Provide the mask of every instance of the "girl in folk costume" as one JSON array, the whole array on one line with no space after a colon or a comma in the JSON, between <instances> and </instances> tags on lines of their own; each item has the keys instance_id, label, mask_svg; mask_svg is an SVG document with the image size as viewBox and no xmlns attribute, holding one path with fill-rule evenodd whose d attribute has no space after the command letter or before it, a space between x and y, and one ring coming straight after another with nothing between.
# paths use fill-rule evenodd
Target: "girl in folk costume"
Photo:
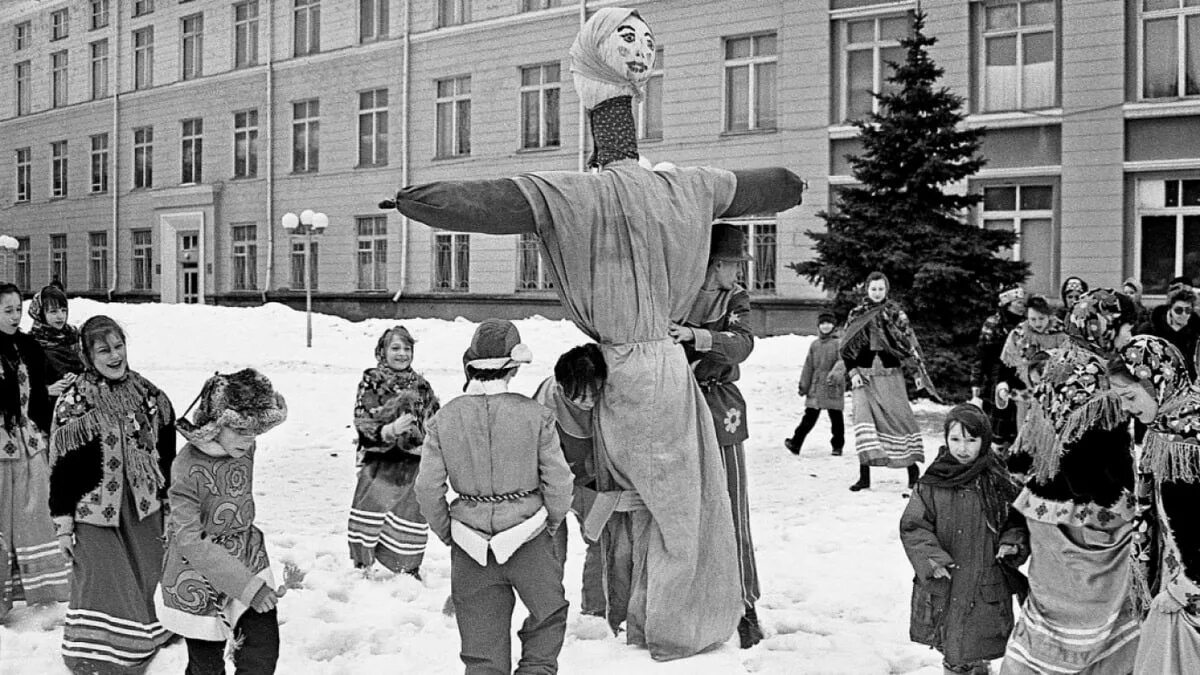
<instances>
[{"instance_id":1,"label":"girl in folk costume","mask_svg":"<svg viewBox=\"0 0 1200 675\"><path fill-rule=\"evenodd\" d=\"M1138 675L1200 672L1200 529L1194 516L1200 497L1200 389L1189 380L1186 359L1167 341L1151 336L1136 336L1121 351L1121 357L1109 370L1123 409L1149 426L1142 451L1140 496L1150 504L1146 538L1135 543L1136 558L1147 565L1143 579L1154 582L1139 590L1154 591L1142 624L1134 671Z\"/></svg>"},{"instance_id":2,"label":"girl in folk costume","mask_svg":"<svg viewBox=\"0 0 1200 675\"><path fill-rule=\"evenodd\" d=\"M397 325L383 333L374 349L378 366L364 370L356 398L355 417L361 466L350 513L348 535L351 558L357 568L369 569L375 560L394 572L404 572L418 577L428 538L428 524L420 510L412 487L420 464L420 447L423 442L425 421L439 409L439 402L428 382L412 369L414 339L403 326Z\"/></svg>"},{"instance_id":3,"label":"girl in folk costume","mask_svg":"<svg viewBox=\"0 0 1200 675\"><path fill-rule=\"evenodd\" d=\"M59 552L47 504L48 468L46 435L49 429L50 411L46 391L42 351L33 340L19 331L22 301L19 289L11 284L0 284L0 438L0 621L11 611L13 601L23 600L28 604L62 601L68 598L69 565Z\"/></svg>"},{"instance_id":4,"label":"girl in folk costume","mask_svg":"<svg viewBox=\"0 0 1200 675\"><path fill-rule=\"evenodd\" d=\"M900 537L915 572L910 629L911 640L934 647L943 653L945 673L989 673L987 661L1002 656L1013 625L1011 594L1023 595L1026 589L1024 577L1016 569L1028 555L1028 533L1022 516L1009 507L1018 490L999 457L991 449L991 422L981 409L969 403L953 407L944 422L944 446L918 483L900 521Z\"/></svg>"},{"instance_id":5,"label":"girl in folk costume","mask_svg":"<svg viewBox=\"0 0 1200 675\"><path fill-rule=\"evenodd\" d=\"M1125 674L1131 671L1137 646L1138 623L1131 593L1131 549L1134 527L1134 470L1128 420L1107 375L1108 360L1129 341L1135 311L1130 298L1103 288L1085 294L1073 308L1068 326L1070 342L1053 352L1013 448L1012 468L1019 471L1018 460L1025 459L1031 478L1013 505L1026 517L1030 532L1030 591L1008 645L1002 674L1063 673Z\"/></svg>"},{"instance_id":6,"label":"girl in folk costume","mask_svg":"<svg viewBox=\"0 0 1200 675\"><path fill-rule=\"evenodd\" d=\"M87 320L80 329L82 354L88 370L68 386L56 405L51 435L50 505L61 547L74 562L70 601L64 626L63 655L68 667L75 673L141 673L170 635L157 620L153 595L161 576L163 560L163 504L176 445L173 408L166 394L128 366L125 333L113 319L100 314Z\"/></svg>"},{"instance_id":7,"label":"girl in folk costume","mask_svg":"<svg viewBox=\"0 0 1200 675\"><path fill-rule=\"evenodd\" d=\"M909 361L916 369L916 386L936 396L925 369L920 346L903 309L887 297L890 287L886 276L877 270L867 277L867 298L850 312L840 346L840 353L851 379L853 408L853 431L860 464L860 478L849 489L857 491L871 487L870 470L871 465L907 469L909 488L915 486L919 471L916 464L924 461L923 441L907 396L902 364Z\"/></svg>"},{"instance_id":8,"label":"girl in folk costume","mask_svg":"<svg viewBox=\"0 0 1200 675\"><path fill-rule=\"evenodd\" d=\"M279 651L278 621L275 607L284 587L275 588L262 532L254 524L253 476L257 437L283 422L288 415L284 398L274 390L268 378L251 368L230 374L217 374L207 380L197 400L198 405L191 421L183 417L176 422L180 432L188 441L173 463L167 543L159 615L167 629L186 637L188 655L187 675L224 675L226 641L234 638L233 659L238 675L274 673Z\"/></svg>"},{"instance_id":9,"label":"girl in folk costume","mask_svg":"<svg viewBox=\"0 0 1200 675\"><path fill-rule=\"evenodd\" d=\"M65 294L59 286L53 284L42 288L32 299L27 311L33 322L30 334L44 350L46 358L46 380L51 410L61 394L76 377L85 371L79 348L79 332L68 323L68 302Z\"/></svg>"},{"instance_id":10,"label":"girl in folk costume","mask_svg":"<svg viewBox=\"0 0 1200 675\"><path fill-rule=\"evenodd\" d=\"M1036 354L1047 352L1063 345L1068 340L1063 322L1054 315L1046 299L1038 294L1027 299L1025 309L1026 319L1010 332L1004 343L1000 358L1005 365L1015 371L1017 380L997 382L995 391L996 405L1001 408L1008 406L1014 390L1028 392L1034 385L1030 375L1030 366ZM1028 408L1025 396L1019 396L1016 401L1018 426L1023 419Z\"/></svg>"}]
</instances>

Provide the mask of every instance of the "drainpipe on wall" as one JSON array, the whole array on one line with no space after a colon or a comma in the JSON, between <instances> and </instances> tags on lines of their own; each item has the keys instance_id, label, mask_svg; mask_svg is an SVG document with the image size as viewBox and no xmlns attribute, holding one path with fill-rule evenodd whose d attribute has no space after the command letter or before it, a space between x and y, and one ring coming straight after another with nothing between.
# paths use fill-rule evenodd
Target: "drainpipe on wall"
<instances>
[{"instance_id":1,"label":"drainpipe on wall","mask_svg":"<svg viewBox=\"0 0 1200 675\"><path fill-rule=\"evenodd\" d=\"M404 0L403 7L404 20L402 38L403 42L402 103L401 141L403 146L401 156L401 185L406 186L409 182L409 129L410 65L411 49L410 45L411 23L411 0ZM410 219L402 214L401 219L400 280L398 289L392 298L392 302L398 302L405 292L407 281L410 233Z\"/></svg>"},{"instance_id":2,"label":"drainpipe on wall","mask_svg":"<svg viewBox=\"0 0 1200 675\"><path fill-rule=\"evenodd\" d=\"M275 225L273 211L274 177L273 141L274 101L273 91L274 3L270 2L268 6L267 31L266 82L267 109L266 118L266 197L265 207L267 232L268 234L265 282L262 291L262 302L267 303L267 295L273 283L275 264Z\"/></svg>"},{"instance_id":3,"label":"drainpipe on wall","mask_svg":"<svg viewBox=\"0 0 1200 675\"><path fill-rule=\"evenodd\" d=\"M585 133L586 111L581 96L576 91L578 100L577 106L578 124L578 143L577 171L584 172L586 167L585 148ZM578 16L579 29L581 32L587 20L587 0L580 0Z\"/></svg>"},{"instance_id":4,"label":"drainpipe on wall","mask_svg":"<svg viewBox=\"0 0 1200 675\"><path fill-rule=\"evenodd\" d=\"M117 14L115 22L115 50L113 79L112 123L111 132L112 140L109 145L112 162L109 185L111 192L111 243L109 247L110 254L110 279L106 294L106 300L111 303L118 284L119 241L118 236L120 167L119 162L121 144L119 138L119 102L121 87L121 21L123 10L121 1L117 0Z\"/></svg>"}]
</instances>

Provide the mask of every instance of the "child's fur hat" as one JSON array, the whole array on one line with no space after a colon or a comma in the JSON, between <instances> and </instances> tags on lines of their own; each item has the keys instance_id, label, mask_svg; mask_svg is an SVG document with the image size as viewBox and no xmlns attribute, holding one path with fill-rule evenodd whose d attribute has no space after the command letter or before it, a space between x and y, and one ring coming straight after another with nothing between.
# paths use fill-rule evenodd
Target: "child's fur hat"
<instances>
[{"instance_id":1,"label":"child's fur hat","mask_svg":"<svg viewBox=\"0 0 1200 675\"><path fill-rule=\"evenodd\" d=\"M464 367L486 370L500 370L532 362L532 353L528 346L522 343L518 328L510 321L499 319L487 319L476 328L470 345L463 356Z\"/></svg>"},{"instance_id":2,"label":"child's fur hat","mask_svg":"<svg viewBox=\"0 0 1200 675\"><path fill-rule=\"evenodd\" d=\"M271 382L266 376L251 368L247 368L231 374L216 373L206 381L199 395L192 405L196 410L190 422L186 417L187 411L176 422L177 430L191 443L214 441L222 427L228 427L241 434L258 436L283 422L287 416L287 407L283 396L274 390Z\"/></svg>"}]
</instances>

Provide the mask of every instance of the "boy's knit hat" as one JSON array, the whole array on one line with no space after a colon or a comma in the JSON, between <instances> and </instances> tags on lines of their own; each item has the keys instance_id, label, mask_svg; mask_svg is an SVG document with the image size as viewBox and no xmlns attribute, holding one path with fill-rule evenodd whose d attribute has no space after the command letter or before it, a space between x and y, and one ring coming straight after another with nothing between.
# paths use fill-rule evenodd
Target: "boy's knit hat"
<instances>
[{"instance_id":1,"label":"boy's knit hat","mask_svg":"<svg viewBox=\"0 0 1200 675\"><path fill-rule=\"evenodd\" d=\"M287 416L287 405L282 395L275 391L270 380L251 367L231 374L216 373L206 381L199 396L176 422L177 430L189 441L194 443L214 440L222 427L228 427L240 434L258 436L283 422ZM187 412L196 407L192 420L186 418Z\"/></svg>"},{"instance_id":2,"label":"boy's knit hat","mask_svg":"<svg viewBox=\"0 0 1200 675\"><path fill-rule=\"evenodd\" d=\"M824 311L818 314L818 324L825 323L830 323L836 325L836 316L832 312Z\"/></svg>"},{"instance_id":3,"label":"boy's knit hat","mask_svg":"<svg viewBox=\"0 0 1200 675\"><path fill-rule=\"evenodd\" d=\"M522 343L518 329L511 321L498 319L487 319L476 328L470 346L463 355L464 366L477 369L488 370L504 369L532 362L532 353L528 346Z\"/></svg>"}]
</instances>

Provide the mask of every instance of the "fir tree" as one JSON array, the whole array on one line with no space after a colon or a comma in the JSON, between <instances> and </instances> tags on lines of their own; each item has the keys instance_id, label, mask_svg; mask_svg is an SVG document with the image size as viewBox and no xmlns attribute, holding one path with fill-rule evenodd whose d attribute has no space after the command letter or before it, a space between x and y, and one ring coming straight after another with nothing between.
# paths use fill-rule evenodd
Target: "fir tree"
<instances>
[{"instance_id":1,"label":"fir tree","mask_svg":"<svg viewBox=\"0 0 1200 675\"><path fill-rule=\"evenodd\" d=\"M967 222L968 209L980 201L980 195L947 194L945 188L976 173L986 161L977 155L984 130L961 128L963 99L937 84L943 73L927 53L937 39L924 33L924 12L915 14L911 36L899 42L907 50L904 63L891 63L891 93L875 94L880 111L854 123L863 146L862 155L848 156L857 185L838 191L834 209L816 214L826 222L826 232L807 232L815 241L816 259L788 266L834 294L834 310L842 317L862 298L861 285L871 270L884 271L892 285L889 296L905 307L923 348L934 384L946 395L961 396L967 387L981 323L996 309L997 291L1028 278L1028 264L998 257L998 252L1013 245L1017 237L1010 231L981 229Z\"/></svg>"}]
</instances>

